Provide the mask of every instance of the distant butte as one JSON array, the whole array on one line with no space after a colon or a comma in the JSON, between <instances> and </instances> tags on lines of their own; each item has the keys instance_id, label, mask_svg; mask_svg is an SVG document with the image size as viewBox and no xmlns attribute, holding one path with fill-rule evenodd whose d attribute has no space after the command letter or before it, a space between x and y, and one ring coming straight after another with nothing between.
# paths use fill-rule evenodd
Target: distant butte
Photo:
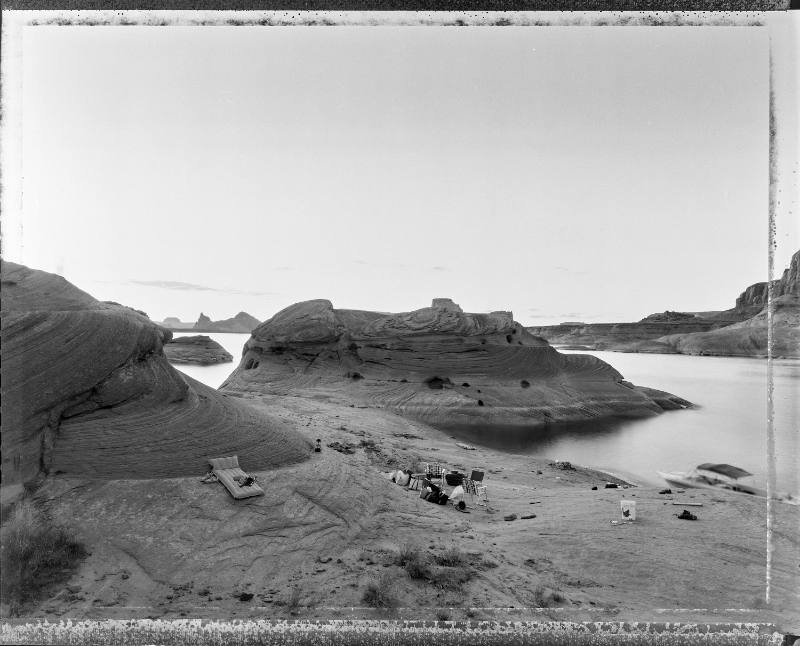
<instances>
[{"instance_id":1,"label":"distant butte","mask_svg":"<svg viewBox=\"0 0 800 646\"><path fill-rule=\"evenodd\" d=\"M184 322L176 317L168 317L157 324L174 331L191 331L201 333L240 333L249 334L262 322L246 312L240 312L235 316L228 319L217 321L212 321L210 317L201 312L198 319L195 323Z\"/></svg>"},{"instance_id":2,"label":"distant butte","mask_svg":"<svg viewBox=\"0 0 800 646\"><path fill-rule=\"evenodd\" d=\"M228 392L290 395L325 399L384 409L440 427L460 425L508 425L530 427L556 422L587 420L610 416L645 416L691 405L677 396L629 384L612 366L592 356L560 354L544 340L531 335L506 310L486 314L466 313L450 299L435 299L431 307L397 314L334 308L329 300L314 300L291 305L255 329L245 346L241 363L220 389Z\"/></svg>"}]
</instances>

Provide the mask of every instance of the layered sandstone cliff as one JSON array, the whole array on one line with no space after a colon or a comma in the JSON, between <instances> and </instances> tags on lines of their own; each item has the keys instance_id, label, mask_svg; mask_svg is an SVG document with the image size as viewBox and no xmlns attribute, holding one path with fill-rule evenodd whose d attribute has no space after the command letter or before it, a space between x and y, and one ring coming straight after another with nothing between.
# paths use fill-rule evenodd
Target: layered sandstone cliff
<instances>
[{"instance_id":1,"label":"layered sandstone cliff","mask_svg":"<svg viewBox=\"0 0 800 646\"><path fill-rule=\"evenodd\" d=\"M4 261L2 265L2 361L2 483L26 482L51 473L102 478L134 478L171 477L204 473L207 458L238 453L245 468L255 469L301 460L306 456L307 442L291 427L275 418L192 380L170 366L162 349L172 334L135 311L119 305L100 302L58 276Z\"/></svg>"},{"instance_id":2,"label":"layered sandstone cliff","mask_svg":"<svg viewBox=\"0 0 800 646\"><path fill-rule=\"evenodd\" d=\"M702 355L762 357L768 354L768 302L769 282L752 284L742 292L731 309L719 312L686 313L672 312L651 315L636 323L580 324L565 324L557 326L529 327L528 331L555 344L588 349L629 352L674 353ZM789 358L800 357L800 250L793 255L789 266L780 278L772 282L772 356Z\"/></svg>"},{"instance_id":3,"label":"layered sandstone cliff","mask_svg":"<svg viewBox=\"0 0 800 646\"><path fill-rule=\"evenodd\" d=\"M669 394L634 387L608 364L592 356L560 354L545 341L530 334L507 311L484 314L466 313L448 299L436 299L432 307L399 314L334 309L328 300L307 301L288 307L255 329L244 350L241 363L220 390L320 397L383 408L436 425L488 424L534 426L552 422L582 420L614 415L639 416L656 414L666 408L680 408L690 404Z\"/></svg>"}]
</instances>

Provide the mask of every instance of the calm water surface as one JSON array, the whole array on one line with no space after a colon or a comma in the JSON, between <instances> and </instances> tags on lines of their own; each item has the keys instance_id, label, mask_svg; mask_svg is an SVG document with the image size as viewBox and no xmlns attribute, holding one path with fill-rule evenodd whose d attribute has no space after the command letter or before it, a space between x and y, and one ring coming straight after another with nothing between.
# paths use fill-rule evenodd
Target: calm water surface
<instances>
[{"instance_id":1,"label":"calm water surface","mask_svg":"<svg viewBox=\"0 0 800 646\"><path fill-rule=\"evenodd\" d=\"M515 430L491 428L448 430L460 439L510 452L567 460L631 476L638 481L661 484L655 471L685 470L703 462L727 462L751 471L762 479L766 475L767 365L765 360L603 352L582 352L594 355L609 363L635 384L665 390L698 404L696 409L670 411L655 417L637 420L612 420L571 425L555 425L547 429ZM780 489L799 492L798 481L800 441L800 360L774 360L774 393L778 483ZM208 334L234 356L234 363L206 367L176 366L181 371L214 388L219 387L238 364L249 334ZM190 333L175 333L176 338Z\"/></svg>"},{"instance_id":2,"label":"calm water surface","mask_svg":"<svg viewBox=\"0 0 800 646\"><path fill-rule=\"evenodd\" d=\"M183 364L174 364L175 368L195 379L213 388L218 388L236 368L240 361L244 344L250 339L250 334L220 333L202 333L204 336L208 336L218 343L233 356L233 362L208 366L199 366ZM173 338L196 335L191 332L173 332Z\"/></svg>"},{"instance_id":3,"label":"calm water surface","mask_svg":"<svg viewBox=\"0 0 800 646\"><path fill-rule=\"evenodd\" d=\"M704 462L727 462L753 472L762 483L767 472L766 449L767 405L767 365L765 360L603 352L561 351L572 354L592 354L611 364L633 383L670 392L697 404L698 408L666 412L655 417L633 420L613 420L566 425L554 425L550 428L512 431L507 429L449 430L453 434L468 441L512 452L561 459L602 468L649 483L663 483L654 471L686 470ZM778 488L798 493L798 438L800 379L800 360L773 361Z\"/></svg>"}]
</instances>

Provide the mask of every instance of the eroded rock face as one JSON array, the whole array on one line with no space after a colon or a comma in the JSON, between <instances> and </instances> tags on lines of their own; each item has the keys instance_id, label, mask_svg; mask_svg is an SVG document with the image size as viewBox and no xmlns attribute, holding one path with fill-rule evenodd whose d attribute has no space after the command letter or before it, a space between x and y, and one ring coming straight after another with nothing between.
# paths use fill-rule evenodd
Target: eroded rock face
<instances>
[{"instance_id":1,"label":"eroded rock face","mask_svg":"<svg viewBox=\"0 0 800 646\"><path fill-rule=\"evenodd\" d=\"M234 358L221 345L206 335L195 335L184 337L174 338L164 345L164 352L168 360L172 363L179 363L201 365L209 365L221 363L232 362Z\"/></svg>"},{"instance_id":2,"label":"eroded rock face","mask_svg":"<svg viewBox=\"0 0 800 646\"><path fill-rule=\"evenodd\" d=\"M451 303L437 299L430 308L396 314L334 309L328 300L307 301L290 306L256 328L245 346L242 361L220 390L229 391L318 396L383 408L439 426L462 424L513 424L526 426L610 415L650 415L661 411L667 398L678 408L689 403L664 393L653 396L627 383L615 369L597 358L584 355L561 355L545 341L526 332L507 311L484 314L465 313Z\"/></svg>"},{"instance_id":3,"label":"eroded rock face","mask_svg":"<svg viewBox=\"0 0 800 646\"><path fill-rule=\"evenodd\" d=\"M768 282L760 282L750 286L737 298L735 307L726 311L694 313L667 312L651 315L636 323L582 324L564 324L557 326L529 327L528 331L555 344L590 349L629 352L662 353L725 356L765 357L768 353ZM773 357L800 358L800 251L797 251L780 279L773 281Z\"/></svg>"},{"instance_id":4,"label":"eroded rock face","mask_svg":"<svg viewBox=\"0 0 800 646\"><path fill-rule=\"evenodd\" d=\"M239 312L237 315L229 319L217 321L212 321L209 317L202 313L195 324L193 329L199 332L249 333L260 324L259 320L245 312Z\"/></svg>"},{"instance_id":5,"label":"eroded rock face","mask_svg":"<svg viewBox=\"0 0 800 646\"><path fill-rule=\"evenodd\" d=\"M170 366L162 350L172 334L128 307L100 302L58 276L3 261L2 280L2 477L3 484L31 481L44 474L59 473L102 478L170 477L201 474L207 470L206 458L238 453L244 468L256 469L304 459L308 450L307 441L280 420L196 382Z\"/></svg>"}]
</instances>

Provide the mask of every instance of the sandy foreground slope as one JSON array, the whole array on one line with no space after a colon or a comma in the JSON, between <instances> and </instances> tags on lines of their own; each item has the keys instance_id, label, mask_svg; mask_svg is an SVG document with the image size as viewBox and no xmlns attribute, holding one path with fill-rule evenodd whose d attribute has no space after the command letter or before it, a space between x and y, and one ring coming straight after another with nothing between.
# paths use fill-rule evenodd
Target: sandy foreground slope
<instances>
[{"instance_id":1,"label":"sandy foreground slope","mask_svg":"<svg viewBox=\"0 0 800 646\"><path fill-rule=\"evenodd\" d=\"M770 621L786 632L800 628L798 562L800 508L777 503L772 576L773 603L764 608L766 545L765 501L729 493L687 490L684 494L660 495L656 487L603 488L613 478L587 469L564 470L542 460L485 449L465 450L446 434L380 410L304 398L249 395L241 400L299 426L311 441L320 437L324 451L303 462L257 473L267 493L264 497L234 502L219 484L202 484L197 477L172 479L94 480L51 476L35 495L53 519L74 529L91 553L74 577L29 612L29 617L74 618L196 617L201 618L329 618L391 616L405 618L527 618L548 617L566 620ZM426 502L386 478L391 469L434 460L466 470L485 467L489 507L468 504L468 514ZM396 550L410 543L432 557L456 546L468 555L471 580L449 587L410 578L395 562ZM378 582L396 600L394 611L367 608L361 596L370 582ZM636 500L638 517L634 523L611 524L620 517L620 499ZM672 501L702 503L688 508L699 517L695 522L675 518L682 508ZM353 454L340 453L326 446L334 442L353 447Z\"/></svg>"}]
</instances>

